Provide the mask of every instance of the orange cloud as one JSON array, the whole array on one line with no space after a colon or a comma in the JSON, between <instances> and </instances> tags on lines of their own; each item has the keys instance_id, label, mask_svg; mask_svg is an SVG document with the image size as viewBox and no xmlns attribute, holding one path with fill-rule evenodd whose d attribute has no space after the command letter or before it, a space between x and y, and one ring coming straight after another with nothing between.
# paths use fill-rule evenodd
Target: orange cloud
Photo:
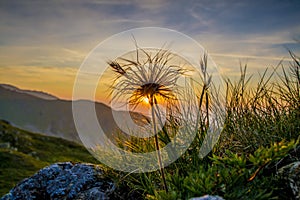
<instances>
[{"instance_id":1,"label":"orange cloud","mask_svg":"<svg viewBox=\"0 0 300 200\"><path fill-rule=\"evenodd\" d=\"M0 82L3 83L11 84L18 87L22 89L26 89L42 91L52 94L64 99L70 99L72 93L72 89L75 76L77 70L73 68L69 68L63 67L64 68L54 67L46 67L26 66L18 67L0 67Z\"/></svg>"}]
</instances>

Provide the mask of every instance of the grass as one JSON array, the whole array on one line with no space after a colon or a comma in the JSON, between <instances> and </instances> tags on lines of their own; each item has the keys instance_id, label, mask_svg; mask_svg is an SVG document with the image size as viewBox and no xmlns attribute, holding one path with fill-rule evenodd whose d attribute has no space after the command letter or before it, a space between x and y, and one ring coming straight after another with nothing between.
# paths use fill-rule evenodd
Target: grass
<instances>
[{"instance_id":1,"label":"grass","mask_svg":"<svg viewBox=\"0 0 300 200\"><path fill-rule=\"evenodd\" d=\"M212 100L217 99L214 93L210 92L209 81L198 85L200 93L198 100L201 106L199 120L199 126L196 137L191 146L177 161L165 168L166 180L169 192L165 191L160 179L159 172L155 172L140 174L129 174L117 173L121 177L127 177L123 181L135 191L140 193L145 199L186 199L207 194L222 196L226 199L292 199L293 195L288 183L276 174L278 167L293 161L299 161L299 155L292 159L288 159L293 151L299 148L300 120L300 58L293 53L289 52L293 60L289 66L284 66L280 63L273 71L265 71L256 83L252 81L251 76L247 77L247 66L241 66L240 80L234 82L226 78L225 111L224 128L217 144L205 158L199 158L199 151L204 137L208 132L208 110L213 109ZM128 149L136 152L154 149L154 144L133 138L132 142L128 141L126 145ZM172 128L165 127L159 134L159 141L162 147L169 141L167 136L176 134L176 122L169 121ZM205 76L205 56L201 62L201 68Z\"/></svg>"},{"instance_id":2,"label":"grass","mask_svg":"<svg viewBox=\"0 0 300 200\"><path fill-rule=\"evenodd\" d=\"M62 162L66 161L81 162L98 163L97 160L92 157L83 146L59 138L43 136L43 135L27 132L14 127L4 121L0 121L0 144L8 143L11 145L1 148L0 149L0 196L5 194L20 181L25 178L31 176L40 169L56 162Z\"/></svg>"}]
</instances>

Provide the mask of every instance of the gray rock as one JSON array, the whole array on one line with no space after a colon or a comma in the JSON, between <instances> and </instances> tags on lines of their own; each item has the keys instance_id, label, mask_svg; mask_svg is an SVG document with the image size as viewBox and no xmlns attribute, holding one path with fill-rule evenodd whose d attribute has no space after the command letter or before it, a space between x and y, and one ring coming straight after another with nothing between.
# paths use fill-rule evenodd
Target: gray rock
<instances>
[{"instance_id":1,"label":"gray rock","mask_svg":"<svg viewBox=\"0 0 300 200\"><path fill-rule=\"evenodd\" d=\"M198 197L194 197L189 200L224 200L222 197L218 196L204 195L206 196Z\"/></svg>"},{"instance_id":2,"label":"gray rock","mask_svg":"<svg viewBox=\"0 0 300 200\"><path fill-rule=\"evenodd\" d=\"M109 199L109 195L115 190L115 185L112 180L109 180L103 176L103 171L95 165L89 164L73 164L69 162L64 163L58 163L42 169L30 178L25 179L17 185L6 195L1 198L1 200L17 200L21 199L24 200L40 199L38 200L47 199L51 200L62 199L66 200L71 199L81 200L86 199L96 200Z\"/></svg>"},{"instance_id":3,"label":"gray rock","mask_svg":"<svg viewBox=\"0 0 300 200\"><path fill-rule=\"evenodd\" d=\"M286 181L293 193L295 199L300 199L300 161L296 161L280 168L277 173L277 175L278 175Z\"/></svg>"}]
</instances>

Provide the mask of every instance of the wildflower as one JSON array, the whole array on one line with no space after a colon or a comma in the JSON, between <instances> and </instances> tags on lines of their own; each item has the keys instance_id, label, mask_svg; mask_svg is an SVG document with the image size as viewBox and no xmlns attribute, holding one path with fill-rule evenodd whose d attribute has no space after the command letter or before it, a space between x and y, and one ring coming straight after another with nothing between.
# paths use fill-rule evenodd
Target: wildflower
<instances>
[{"instance_id":1,"label":"wildflower","mask_svg":"<svg viewBox=\"0 0 300 200\"><path fill-rule=\"evenodd\" d=\"M163 101L167 103L170 103L177 99L175 94L178 87L177 82L179 78L185 74L186 70L176 65L170 65L169 62L173 55L168 50L159 50L151 57L151 53L141 49L142 50L136 49L136 60L121 58L119 62L115 61L112 61L108 63L117 76L113 85L112 88L116 95L111 98L117 100L123 100L131 105L135 108L141 103L146 101L150 103L152 117L153 129L155 136L155 142L158 158L158 163L160 167L165 190L168 191L165 178L158 139L158 137L156 133L157 129L156 119L158 111L157 105L159 101ZM146 59L141 62L139 52L141 51Z\"/></svg>"}]
</instances>

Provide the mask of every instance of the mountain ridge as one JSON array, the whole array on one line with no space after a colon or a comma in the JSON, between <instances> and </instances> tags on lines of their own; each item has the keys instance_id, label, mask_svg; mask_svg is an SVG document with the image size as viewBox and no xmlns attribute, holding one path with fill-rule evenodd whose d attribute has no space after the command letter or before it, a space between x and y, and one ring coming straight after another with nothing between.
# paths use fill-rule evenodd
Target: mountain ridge
<instances>
[{"instance_id":1,"label":"mountain ridge","mask_svg":"<svg viewBox=\"0 0 300 200\"><path fill-rule=\"evenodd\" d=\"M58 100L59 98L51 94L41 91L31 90L27 90L21 89L13 85L2 83L0 83L0 86L6 89L11 90L16 92L28 94L42 99L49 100Z\"/></svg>"},{"instance_id":2,"label":"mountain ridge","mask_svg":"<svg viewBox=\"0 0 300 200\"><path fill-rule=\"evenodd\" d=\"M94 102L87 100L78 100L74 101L59 99L53 99L51 100L38 97L28 93L15 90L13 85L8 88L2 84L0 86L0 118L9 121L18 128L34 132L39 132L51 136L59 137L79 143L82 143L77 132L73 117L72 108L72 103L83 102L94 104L99 124L105 133L110 139L114 138L116 134L122 132L119 128L114 119L113 110L108 106L99 102ZM138 120L142 119L144 116L138 113L133 113L132 117ZM116 113L120 116L126 115L124 111L114 111L114 115Z\"/></svg>"}]
</instances>

